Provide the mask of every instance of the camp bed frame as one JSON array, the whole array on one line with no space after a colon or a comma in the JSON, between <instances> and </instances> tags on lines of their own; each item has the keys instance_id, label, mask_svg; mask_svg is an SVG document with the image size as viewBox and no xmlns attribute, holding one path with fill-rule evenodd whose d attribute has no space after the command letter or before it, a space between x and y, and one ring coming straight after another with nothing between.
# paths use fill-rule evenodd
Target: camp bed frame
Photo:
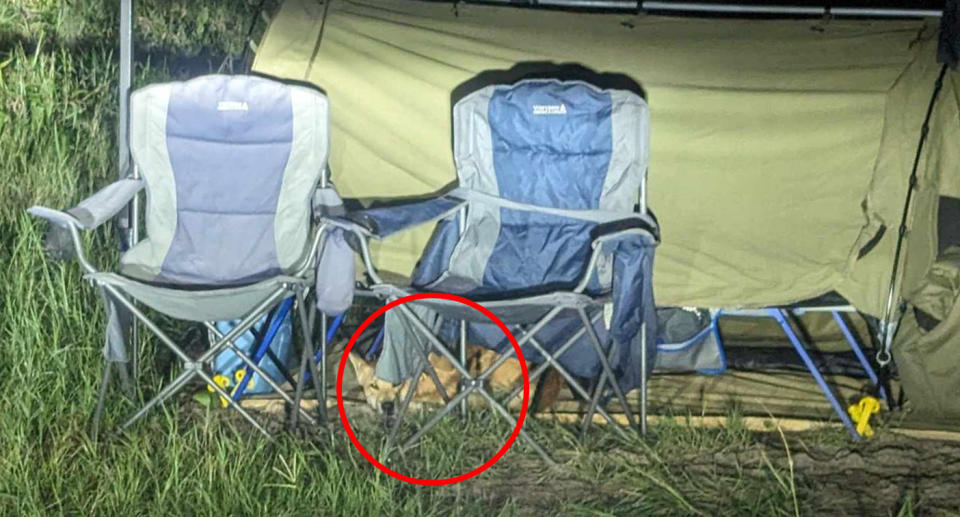
<instances>
[{"instance_id":1,"label":"camp bed frame","mask_svg":"<svg viewBox=\"0 0 960 517\"><path fill-rule=\"evenodd\" d=\"M716 326L719 318L726 317L771 318L776 321L814 379L835 413L854 440L859 441L862 437L847 410L834 392L813 360L804 341L791 323L792 320L807 313L830 313L851 350L854 354L881 398L889 404L889 396L869 360L855 334L846 320L846 315L860 313L852 306L843 304L827 305L801 302L800 304L756 309L719 309L711 325Z\"/></svg>"}]
</instances>

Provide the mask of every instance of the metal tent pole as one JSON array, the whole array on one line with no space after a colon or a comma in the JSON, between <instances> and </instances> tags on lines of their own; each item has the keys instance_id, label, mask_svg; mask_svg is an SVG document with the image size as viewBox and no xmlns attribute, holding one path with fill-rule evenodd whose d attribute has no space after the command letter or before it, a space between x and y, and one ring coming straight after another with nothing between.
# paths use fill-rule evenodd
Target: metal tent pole
<instances>
[{"instance_id":1,"label":"metal tent pole","mask_svg":"<svg viewBox=\"0 0 960 517\"><path fill-rule=\"evenodd\" d=\"M942 11L937 9L854 8L821 6L812 6L720 4L691 2L645 1L625 0L535 0L531 3L525 5L550 7L606 10L631 11L641 10L686 13L735 14L750 14L790 16L822 16L826 15L839 16L889 18L936 17L942 16ZM469 3L479 3L516 5L514 0L468 0Z\"/></svg>"},{"instance_id":2,"label":"metal tent pole","mask_svg":"<svg viewBox=\"0 0 960 517\"><path fill-rule=\"evenodd\" d=\"M903 247L908 235L908 222L914 192L917 188L918 180L918 170L925 143L929 133L929 126L938 95L942 88L944 79L948 66L943 64L936 79L921 128L920 134L909 178L899 227L890 278L888 295L883 317L881 332L881 341L882 349L878 351L876 359L882 370L881 375L885 377L886 366L892 361L891 349L895 325L894 320L899 321L897 303L900 298L897 294L900 277L900 266L902 259Z\"/></svg>"},{"instance_id":3,"label":"metal tent pole","mask_svg":"<svg viewBox=\"0 0 960 517\"><path fill-rule=\"evenodd\" d=\"M119 83L118 140L118 174L121 179L125 178L130 171L129 126L129 97L132 81L132 0L120 0L120 24L119 28L120 44Z\"/></svg>"},{"instance_id":4,"label":"metal tent pole","mask_svg":"<svg viewBox=\"0 0 960 517\"><path fill-rule=\"evenodd\" d=\"M132 175L137 178L138 173L131 165L131 157L129 143L129 98L132 85L133 51L132 32L133 0L120 0L119 30L120 48L119 52L118 111L117 147L118 157L118 177L122 179ZM122 211L117 220L120 236L120 246L122 250L131 248L138 241L139 211L138 196L135 196L126 210ZM134 386L137 382L139 369L139 335L137 321L131 320L130 327L131 372Z\"/></svg>"}]
</instances>

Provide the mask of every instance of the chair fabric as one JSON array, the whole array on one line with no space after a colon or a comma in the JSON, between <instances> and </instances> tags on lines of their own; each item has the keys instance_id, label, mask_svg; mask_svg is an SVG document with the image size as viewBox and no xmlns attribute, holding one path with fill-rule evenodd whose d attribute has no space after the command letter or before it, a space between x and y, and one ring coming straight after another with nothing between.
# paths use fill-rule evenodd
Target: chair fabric
<instances>
[{"instance_id":1,"label":"chair fabric","mask_svg":"<svg viewBox=\"0 0 960 517\"><path fill-rule=\"evenodd\" d=\"M581 322L574 307L587 309L602 341L612 340L612 363L625 390L639 385L639 332L642 321L647 323L648 343L654 343L656 328L651 279L653 252L659 237L655 220L635 211L648 160L648 107L641 97L628 91L603 90L579 81L527 80L511 85L492 85L467 96L454 107L454 149L460 187L438 201L370 210L350 216L353 221L368 221L367 227L400 231L404 218L414 224L423 222L424 205L440 220L414 272L411 287L379 286L384 296L395 297L418 290L456 293L484 304L509 323L521 326L535 322L555 306L570 307L540 331L537 338L549 352ZM394 310L386 314L387 332L377 374L396 383L417 372L419 355L407 350L423 342ZM470 319L469 340L503 352L511 346L495 325L464 312L463 308L424 302L425 307L444 319L436 327L444 340L454 337L458 319ZM586 335L558 359L574 375L593 378L600 373L600 363ZM629 219L641 224L604 234L605 225ZM523 347L525 357L536 362L544 359L535 349ZM572 292L582 277L591 275L585 293ZM601 249L593 271L588 270L594 245ZM607 303L611 318L595 318ZM418 311L420 318L433 320L429 312Z\"/></svg>"},{"instance_id":2,"label":"chair fabric","mask_svg":"<svg viewBox=\"0 0 960 517\"><path fill-rule=\"evenodd\" d=\"M259 77L211 75L184 82L151 85L131 95L131 151L146 185L148 204L146 215L147 237L122 257L120 273L139 280L178 285L227 286L252 283L274 276L293 273L307 257L312 197L328 156L328 101L321 92L305 87L288 85Z\"/></svg>"},{"instance_id":3,"label":"chair fabric","mask_svg":"<svg viewBox=\"0 0 960 517\"><path fill-rule=\"evenodd\" d=\"M421 261L414 277L414 284L465 293L506 292L553 285L570 287L580 277L590 252L590 223L538 211L537 207L587 211L600 209L625 214L633 213L648 160L647 126L650 112L642 98L632 92L600 89L579 81L529 80L512 85L488 86L462 99L454 108L454 151L460 188L527 205L534 210L515 210L473 202L468 210L465 234L448 248L431 250L429 261ZM458 234L457 225L443 224L438 242L450 244L455 241L446 234Z\"/></svg>"},{"instance_id":4,"label":"chair fabric","mask_svg":"<svg viewBox=\"0 0 960 517\"><path fill-rule=\"evenodd\" d=\"M86 276L99 285L111 285L117 287L156 311L179 320L200 322L230 320L239 318L250 312L272 292L286 285L310 285L314 282L312 273L302 277L278 276L247 285L212 289L187 289L165 286L153 285L113 273L99 272Z\"/></svg>"}]
</instances>

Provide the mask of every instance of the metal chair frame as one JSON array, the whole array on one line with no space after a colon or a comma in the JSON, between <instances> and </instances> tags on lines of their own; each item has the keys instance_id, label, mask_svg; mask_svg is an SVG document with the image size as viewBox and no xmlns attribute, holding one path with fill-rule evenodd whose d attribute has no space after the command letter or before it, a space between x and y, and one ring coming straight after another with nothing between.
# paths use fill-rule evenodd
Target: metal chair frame
<instances>
[{"instance_id":1,"label":"metal chair frame","mask_svg":"<svg viewBox=\"0 0 960 517\"><path fill-rule=\"evenodd\" d=\"M134 296L124 292L121 287L99 282L91 277L91 282L97 285L105 296L109 296L125 308L160 340L180 361L183 371L119 426L117 432L122 433L156 406L179 392L193 379L199 378L266 437L271 438L270 433L240 405L238 401L214 382L210 373L212 360L224 350L233 350L248 368L258 375L286 402L293 406L291 423L296 424L300 416L313 425L318 421L301 407L306 371L309 367L319 401L319 423L326 424L326 368L318 368L312 335L314 317L307 308L307 297L311 287L305 282L282 283L251 311L243 317L235 327L225 334L218 331L212 322L204 322L205 327L217 340L197 359L192 358L136 305ZM305 340L294 397L290 396L235 344L234 340L245 332L281 301L291 296L295 298L299 322ZM135 379L138 366L139 343L135 342L131 356L132 376L126 367L115 361L105 361L92 426L92 434L98 435L106 395L113 368L117 371L129 394L131 376ZM70 235L75 251L77 260L88 276L102 272L87 259L79 232L80 228L67 213L50 211L58 215L55 222L66 228ZM322 225L318 225L314 230L307 258L294 274L294 278L307 278L314 267L325 236ZM327 338L323 335L320 350L325 350Z\"/></svg>"},{"instance_id":2,"label":"metal chair frame","mask_svg":"<svg viewBox=\"0 0 960 517\"><path fill-rule=\"evenodd\" d=\"M600 314L590 318L583 306L602 308L607 298L595 298L585 293L591 277L595 274L600 253L601 240L595 240L588 264L582 277L574 289L565 292L571 294L573 303L554 307L534 323L527 325L513 325L513 330L518 330L517 341L520 347L528 343L544 356L544 361L529 374L531 382L551 368L558 372L569 384L576 395L588 404L589 408L582 425L582 433L584 437L596 411L621 434L626 434L619 423L599 403L608 383L622 408L630 426L643 435L647 432L646 417L647 408L646 339L646 323L640 329L642 357L640 423L634 416L625 394L617 382L607 382L616 378L604 348L592 324ZM401 424L423 373L428 375L445 404L425 425L399 447L401 453L411 448L444 417L459 406L461 415L466 415L466 398L473 393L480 394L493 411L514 427L518 423L505 406L522 392L523 386L516 387L506 398L498 400L486 389L486 379L498 368L516 354L512 348L503 354L483 372L475 376L466 369L466 321L460 321L459 344L459 357L455 356L413 311L406 304L396 307L430 343L430 350L417 349L421 359L421 367L415 373L389 432L383 454L385 461L389 459ZM558 358L583 336L585 332L600 361L601 374L592 394L558 362ZM400 298L396 293L388 293L390 285L381 279L372 260L369 247L369 239L377 237L362 226L343 220L329 220L326 224L349 232L356 236L361 257L372 284L357 294L376 297L390 303ZM537 333L564 311L575 311L584 326L551 355L536 338ZM428 358L429 351L434 351L450 361L461 377L460 390L453 398L447 394ZM550 465L557 465L547 453L524 429L519 436ZM479 302L483 306L490 304L515 302L515 300L500 300L492 302ZM641 195L641 206L645 211L645 197ZM463 216L467 209L465 205L459 208Z\"/></svg>"}]
</instances>

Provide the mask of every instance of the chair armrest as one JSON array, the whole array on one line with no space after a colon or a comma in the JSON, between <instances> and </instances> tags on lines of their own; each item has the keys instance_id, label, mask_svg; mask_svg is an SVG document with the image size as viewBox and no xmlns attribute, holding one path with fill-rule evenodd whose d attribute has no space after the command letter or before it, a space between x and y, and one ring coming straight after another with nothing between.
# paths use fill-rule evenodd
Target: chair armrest
<instances>
[{"instance_id":1,"label":"chair armrest","mask_svg":"<svg viewBox=\"0 0 960 517\"><path fill-rule=\"evenodd\" d=\"M48 208L42 206L36 205L26 209L27 213L33 216L44 219L60 227L65 228L73 227L82 229L83 225L77 218L65 212Z\"/></svg>"},{"instance_id":2,"label":"chair armrest","mask_svg":"<svg viewBox=\"0 0 960 517\"><path fill-rule=\"evenodd\" d=\"M73 243L76 258L89 274L98 271L86 258L78 230L93 230L114 216L127 205L143 187L143 181L136 179L123 179L108 185L66 212L41 206L33 206L26 210L31 215L44 219L55 225L47 237L48 247L52 245L48 250L54 257L65 259L70 256L65 246L67 238Z\"/></svg>"},{"instance_id":3,"label":"chair armrest","mask_svg":"<svg viewBox=\"0 0 960 517\"><path fill-rule=\"evenodd\" d=\"M346 215L346 219L363 228L374 238L381 238L413 228L420 225L446 218L461 208L467 202L453 197L442 196L427 200L350 212Z\"/></svg>"},{"instance_id":4,"label":"chair armrest","mask_svg":"<svg viewBox=\"0 0 960 517\"><path fill-rule=\"evenodd\" d=\"M594 246L607 241L611 241L619 239L629 235L649 235L655 244L660 242L660 230L658 224L653 218L637 214L636 216L598 224L591 231L591 237Z\"/></svg>"},{"instance_id":5,"label":"chair armrest","mask_svg":"<svg viewBox=\"0 0 960 517\"><path fill-rule=\"evenodd\" d=\"M656 247L660 241L659 227L655 219L651 216L639 214L597 224L590 231L592 250L589 265L584 271L574 292L582 292L588 288L591 280L598 271L598 262L601 256L621 248L625 250L640 247Z\"/></svg>"},{"instance_id":6,"label":"chair armrest","mask_svg":"<svg viewBox=\"0 0 960 517\"><path fill-rule=\"evenodd\" d=\"M74 226L79 229L92 230L109 220L130 203L134 196L143 188L144 182L138 179L123 179L108 185L65 212L39 206L33 206L26 211L30 214L47 220L62 227Z\"/></svg>"},{"instance_id":7,"label":"chair armrest","mask_svg":"<svg viewBox=\"0 0 960 517\"><path fill-rule=\"evenodd\" d=\"M381 239L417 226L448 217L462 208L468 202L449 196L444 196L431 199L398 205L353 211L341 217L323 217L323 225L326 231L343 231L346 242L361 257L369 279L375 284L383 283L372 260L369 245L369 238Z\"/></svg>"}]
</instances>

